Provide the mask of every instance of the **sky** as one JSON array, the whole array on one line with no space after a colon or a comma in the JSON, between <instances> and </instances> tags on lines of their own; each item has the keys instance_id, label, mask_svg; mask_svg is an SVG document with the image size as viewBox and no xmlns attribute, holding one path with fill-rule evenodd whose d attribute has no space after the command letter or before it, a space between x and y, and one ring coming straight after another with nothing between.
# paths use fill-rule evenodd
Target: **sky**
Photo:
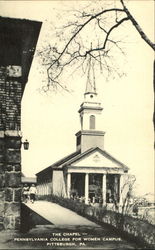
<instances>
[{"instance_id":1,"label":"sky","mask_svg":"<svg viewBox=\"0 0 155 250\"><path fill-rule=\"evenodd\" d=\"M103 131L105 131L105 150L130 168L129 173L135 174L137 181L136 187L138 193L142 194L154 191L154 157L153 142L154 138L152 121L153 113L153 62L154 56L153 52L145 42L140 37L131 24L125 27L126 42L124 45L126 52L125 63L118 55L117 57L123 70L127 74L120 78L107 80L104 74L98 74L96 78L97 91L103 107L102 122ZM22 102L22 130L23 140L28 139L30 146L28 151L22 149L22 172L27 176L33 176L38 172L63 157L75 151L76 149L76 142L75 133L80 130L80 122L78 110L83 100L83 96L86 84L86 76L82 76L78 74L73 74L67 79L70 93L62 91L57 92L44 93L40 91L45 79L42 73L42 67L37 56L35 55L30 72L28 82L26 86ZM66 16L66 10L77 9L88 3L83 1L0 1L0 15L9 17L24 18L43 22L37 45L37 49L49 41L52 43L54 35L54 27L63 23L67 22L69 13ZM148 36L153 40L154 38L154 4L152 0L135 1L134 0L126 2L128 7Z\"/></svg>"}]
</instances>

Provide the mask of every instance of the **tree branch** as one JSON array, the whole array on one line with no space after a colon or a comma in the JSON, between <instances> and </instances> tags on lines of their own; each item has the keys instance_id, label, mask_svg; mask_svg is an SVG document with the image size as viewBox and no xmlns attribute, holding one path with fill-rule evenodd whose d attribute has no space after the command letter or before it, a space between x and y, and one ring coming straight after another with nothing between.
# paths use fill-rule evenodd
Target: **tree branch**
<instances>
[{"instance_id":1,"label":"tree branch","mask_svg":"<svg viewBox=\"0 0 155 250\"><path fill-rule=\"evenodd\" d=\"M120 0L120 1L122 4L125 12L132 23L133 25L136 29L140 35L143 40L155 51L155 45L147 36L142 29L138 23L132 15L128 9L125 5L123 0Z\"/></svg>"},{"instance_id":2,"label":"tree branch","mask_svg":"<svg viewBox=\"0 0 155 250\"><path fill-rule=\"evenodd\" d=\"M129 18L127 17L125 18L124 18L119 21L117 21L117 23L113 26L111 27L107 33L104 43L103 47L104 49L108 40L108 38L113 30L118 27L118 26L124 22L129 20Z\"/></svg>"},{"instance_id":3,"label":"tree branch","mask_svg":"<svg viewBox=\"0 0 155 250\"><path fill-rule=\"evenodd\" d=\"M63 50L57 59L57 61L60 59L70 44L73 40L86 25L91 21L101 15L108 12L118 11L123 12L123 10L118 8L110 8L112 9L107 9L100 12L93 16L92 16L84 23L80 27L69 40L65 46ZM48 72L52 66L55 62L52 64L51 64L47 70Z\"/></svg>"},{"instance_id":4,"label":"tree branch","mask_svg":"<svg viewBox=\"0 0 155 250\"><path fill-rule=\"evenodd\" d=\"M42 52L41 54L43 63L47 68L48 82L47 86L54 85L58 85L62 87L59 82L65 71L63 70L69 67L74 67L79 64L82 65L82 69L86 72L83 67L85 67L87 71L89 67L89 59L92 58L95 67L99 65L102 72L102 65L107 71L109 77L113 72L119 74L119 68L114 66L114 61L112 57L112 52L116 53L115 52L115 48L120 50L124 54L122 49L119 45L117 41L111 36L112 32L122 25L125 22L130 20L132 24L145 42L155 51L155 45L146 35L130 12L124 4L124 0L119 0L122 5L120 9L114 6L114 8L102 9L101 11L94 13L94 9L91 13L80 12L81 15L76 17L80 20L75 20L70 22L62 28L67 28L67 32L66 36L70 33L70 38L65 39L63 29L59 36L56 34L59 39L64 42L64 46L62 48L63 42L58 49L58 45L56 42L55 46L49 47L47 51L45 51L45 58ZM90 31L86 30L84 34L85 28L89 27L90 24ZM84 62L88 63L88 67L86 66ZM96 38L99 40L97 45ZM92 66L91 70L95 70ZM80 64L81 60L84 63ZM92 31L95 32L91 34Z\"/></svg>"}]
</instances>

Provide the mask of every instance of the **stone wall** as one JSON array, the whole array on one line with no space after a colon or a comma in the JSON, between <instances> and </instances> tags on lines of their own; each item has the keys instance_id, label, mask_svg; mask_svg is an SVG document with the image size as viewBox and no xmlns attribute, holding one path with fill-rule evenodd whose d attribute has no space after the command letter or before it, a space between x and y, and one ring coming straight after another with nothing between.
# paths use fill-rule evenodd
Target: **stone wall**
<instances>
[{"instance_id":1,"label":"stone wall","mask_svg":"<svg viewBox=\"0 0 155 250\"><path fill-rule=\"evenodd\" d=\"M27 82L28 76L32 61L41 26L41 22L0 17L0 90L0 230L7 229L20 229L21 197L21 101L25 86Z\"/></svg>"},{"instance_id":2,"label":"stone wall","mask_svg":"<svg viewBox=\"0 0 155 250\"><path fill-rule=\"evenodd\" d=\"M0 204L0 229L19 229L20 219L20 212L21 178L21 154L20 150L21 146L20 125L21 107L22 88L22 84L18 80L21 75L18 77L14 77L10 76L10 72L8 71L8 67L0 66L0 104L1 109L0 110L0 195L1 199ZM21 69L20 65L18 68Z\"/></svg>"},{"instance_id":3,"label":"stone wall","mask_svg":"<svg viewBox=\"0 0 155 250\"><path fill-rule=\"evenodd\" d=\"M20 124L21 108L21 104L20 104L22 96L22 85L20 81L21 74L13 76L12 75L11 70L14 69L18 70L17 69L21 71L21 66L16 66L12 65L12 69L11 66L6 67L2 66L0 68L0 108L1 106L0 112L1 116L0 117L0 129L1 131L12 130L20 130Z\"/></svg>"}]
</instances>

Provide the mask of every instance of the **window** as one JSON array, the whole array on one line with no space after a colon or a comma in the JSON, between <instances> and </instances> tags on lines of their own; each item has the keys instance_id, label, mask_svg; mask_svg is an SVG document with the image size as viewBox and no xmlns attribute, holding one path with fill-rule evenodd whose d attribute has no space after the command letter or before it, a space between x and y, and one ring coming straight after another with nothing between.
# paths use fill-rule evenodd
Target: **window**
<instances>
[{"instance_id":1,"label":"window","mask_svg":"<svg viewBox=\"0 0 155 250\"><path fill-rule=\"evenodd\" d=\"M95 117L96 116L92 115L90 117L90 129L95 129Z\"/></svg>"}]
</instances>

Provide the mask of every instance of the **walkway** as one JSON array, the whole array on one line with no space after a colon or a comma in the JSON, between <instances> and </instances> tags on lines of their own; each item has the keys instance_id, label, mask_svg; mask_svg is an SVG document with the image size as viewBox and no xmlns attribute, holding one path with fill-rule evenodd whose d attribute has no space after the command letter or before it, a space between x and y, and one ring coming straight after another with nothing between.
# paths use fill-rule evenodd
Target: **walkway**
<instances>
[{"instance_id":1,"label":"walkway","mask_svg":"<svg viewBox=\"0 0 155 250\"><path fill-rule=\"evenodd\" d=\"M37 213L55 225L62 225L79 226L77 225L85 226L98 227L98 225L90 221L83 217L68 209L54 203L45 201L37 201L33 204L29 202L25 204L36 213Z\"/></svg>"},{"instance_id":2,"label":"walkway","mask_svg":"<svg viewBox=\"0 0 155 250\"><path fill-rule=\"evenodd\" d=\"M113 249L117 250L136 249L141 249L133 242L125 240L119 235L116 230L112 231L107 225L101 226L94 223L70 210L51 202L43 201L36 201L33 205L29 202L26 204L29 208L43 217L52 223L51 225L37 225L33 228L27 233L17 233L11 236L10 233L3 232L1 236L0 245L0 249L46 249L46 250L50 249L54 250L61 249L72 250L85 249L83 250L92 249L100 249L104 250Z\"/></svg>"}]
</instances>

